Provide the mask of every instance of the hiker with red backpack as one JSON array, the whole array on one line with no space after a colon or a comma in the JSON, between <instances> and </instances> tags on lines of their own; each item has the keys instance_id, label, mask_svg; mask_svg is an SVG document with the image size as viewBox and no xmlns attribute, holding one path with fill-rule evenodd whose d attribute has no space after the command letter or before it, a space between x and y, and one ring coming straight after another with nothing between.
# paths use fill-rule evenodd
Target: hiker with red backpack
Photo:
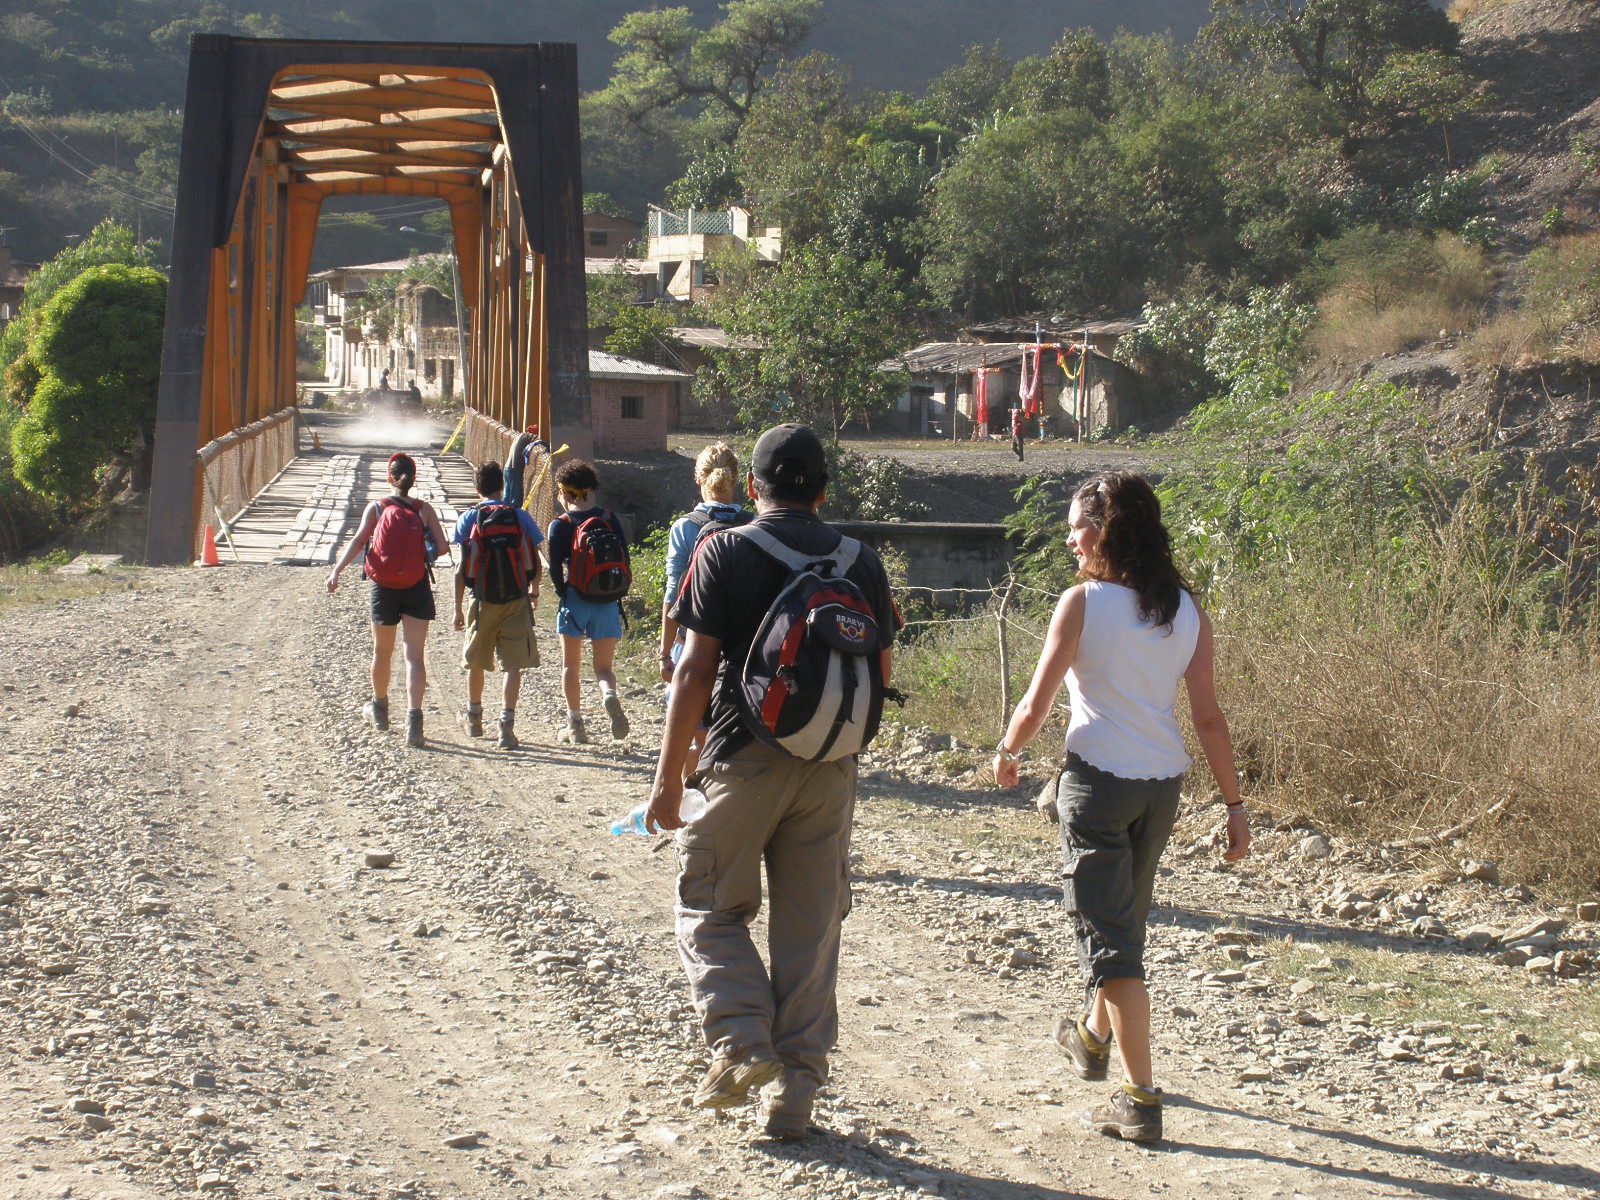
<instances>
[{"instance_id":1,"label":"hiker with red backpack","mask_svg":"<svg viewBox=\"0 0 1600 1200\"><path fill-rule=\"evenodd\" d=\"M581 663L583 641L590 642L593 666L614 739L626 738L630 727L620 701L613 665L616 647L623 631L619 602L631 586L631 570L626 537L617 515L591 501L599 486L599 476L592 464L574 458L555 473L563 511L548 525L548 556L551 578L559 597L557 629L563 640L563 690L567 708L568 739L576 745L590 742L582 711Z\"/></svg>"},{"instance_id":2,"label":"hiker with red backpack","mask_svg":"<svg viewBox=\"0 0 1600 1200\"><path fill-rule=\"evenodd\" d=\"M505 475L497 462L487 462L477 466L474 479L480 502L462 514L454 530L454 541L463 549L455 580L455 628L466 633L462 654L467 674L468 704L460 720L470 737L484 736L482 702L486 673L497 665L504 673L503 704L498 723L498 747L515 750L519 744L514 731L515 711L520 692L522 670L540 665L532 618L540 588L541 564L535 549L545 538L530 514L504 500ZM469 590L473 598L464 611L463 603Z\"/></svg>"},{"instance_id":3,"label":"hiker with red backpack","mask_svg":"<svg viewBox=\"0 0 1600 1200\"><path fill-rule=\"evenodd\" d=\"M647 828L678 829L677 942L712 1061L691 1102L714 1110L745 1104L761 1089L761 1127L768 1137L789 1141L807 1136L814 1095L825 1081L838 1027L836 990L842 921L850 907L848 854L856 792L856 756L875 734L888 686L890 646L900 625L882 563L873 549L842 535L817 517L828 478L823 448L814 431L794 424L767 430L755 445L747 486L758 507L754 522L715 533L700 544L671 615L686 631L648 809ZM686 827L681 818L684 754L704 717L710 728L698 767L708 807ZM769 964L762 962L749 927L762 905L762 866L767 879Z\"/></svg>"},{"instance_id":4,"label":"hiker with red backpack","mask_svg":"<svg viewBox=\"0 0 1600 1200\"><path fill-rule=\"evenodd\" d=\"M426 684L425 651L428 624L437 616L430 567L437 548L445 546L444 532L432 505L408 495L417 475L416 463L408 454L396 453L389 458L387 476L393 493L368 505L356 533L326 580L329 593L337 592L341 572L364 550L364 573L372 582L370 604L373 644L371 667L372 698L363 705L363 717L379 730L389 729L388 686L397 626L402 633L407 671L407 745L418 748L424 744L422 702Z\"/></svg>"}]
</instances>

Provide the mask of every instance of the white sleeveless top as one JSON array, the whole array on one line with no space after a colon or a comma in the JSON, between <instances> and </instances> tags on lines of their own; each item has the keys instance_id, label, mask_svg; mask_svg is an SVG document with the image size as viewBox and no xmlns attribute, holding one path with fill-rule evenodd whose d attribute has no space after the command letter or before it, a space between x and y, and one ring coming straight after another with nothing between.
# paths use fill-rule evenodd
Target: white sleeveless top
<instances>
[{"instance_id":1,"label":"white sleeveless top","mask_svg":"<svg viewBox=\"0 0 1600 1200\"><path fill-rule=\"evenodd\" d=\"M1065 747L1092 765L1119 777L1134 779L1164 779L1182 774L1191 765L1174 712L1178 685L1195 651L1200 625L1199 613L1189 593L1183 592L1171 629L1139 618L1137 593L1126 587L1105 581L1084 584L1086 599L1083 628L1075 658L1066 679L1072 711Z\"/></svg>"}]
</instances>

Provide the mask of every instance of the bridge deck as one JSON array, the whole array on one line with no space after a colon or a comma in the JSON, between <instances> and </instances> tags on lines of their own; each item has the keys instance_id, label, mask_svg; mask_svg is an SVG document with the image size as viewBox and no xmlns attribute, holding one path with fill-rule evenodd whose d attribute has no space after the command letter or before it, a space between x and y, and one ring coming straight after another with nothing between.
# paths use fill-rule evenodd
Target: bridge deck
<instances>
[{"instance_id":1,"label":"bridge deck","mask_svg":"<svg viewBox=\"0 0 1600 1200\"><path fill-rule=\"evenodd\" d=\"M229 537L219 539L218 552L223 562L312 566L330 566L344 542L354 530L367 503L388 493L386 474L387 452L354 447L308 452L297 457L233 522ZM417 451L418 479L412 494L432 503L448 533L461 509L475 500L471 468L460 455L438 455Z\"/></svg>"}]
</instances>

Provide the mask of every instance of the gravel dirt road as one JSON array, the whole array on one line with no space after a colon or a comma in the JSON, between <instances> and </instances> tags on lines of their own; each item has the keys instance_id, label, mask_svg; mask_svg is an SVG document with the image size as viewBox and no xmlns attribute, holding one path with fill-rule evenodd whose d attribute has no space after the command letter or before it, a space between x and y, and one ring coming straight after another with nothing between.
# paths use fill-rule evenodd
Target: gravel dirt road
<instances>
[{"instance_id":1,"label":"gravel dirt road","mask_svg":"<svg viewBox=\"0 0 1600 1200\"><path fill-rule=\"evenodd\" d=\"M674 854L651 839L610 836L606 824L644 796L659 728L659 696L636 689L632 741L579 748L559 744L553 613L539 614L546 664L525 687L516 753L465 737L450 716L465 698L454 634L434 626L425 750L358 725L368 643L363 585L328 596L318 570L230 567L119 572L104 591L0 614L0 717L6 732L0 781L0 1196L136 1199L205 1193L270 1198L945 1196L1055 1200L1081 1196L1556 1197L1600 1191L1591 1078L1580 1063L1539 1062L1492 1039L1553 1005L1563 1013L1594 991L1584 979L1533 982L1485 957L1319 913L1318 896L1376 878L1383 866L1355 847L1304 852L1305 830L1264 833L1260 854L1238 869L1220 869L1210 809L1188 815L1159 888L1151 951L1169 1144L1150 1151L1082 1133L1078 1113L1100 1088L1072 1078L1049 1039L1053 1017L1079 998L1070 941L1061 925L1053 843L1025 797L929 776L930 749L909 736L866 763L840 993L843 1035L814 1135L791 1146L761 1141L746 1111L721 1119L682 1104L705 1062L671 942ZM1397 1007L1420 963L1460 963L1487 987L1516 988L1517 1005L1433 1012L1426 992ZM1543 911L1476 881L1434 890L1434 912L1499 911L1502 927Z\"/></svg>"}]
</instances>

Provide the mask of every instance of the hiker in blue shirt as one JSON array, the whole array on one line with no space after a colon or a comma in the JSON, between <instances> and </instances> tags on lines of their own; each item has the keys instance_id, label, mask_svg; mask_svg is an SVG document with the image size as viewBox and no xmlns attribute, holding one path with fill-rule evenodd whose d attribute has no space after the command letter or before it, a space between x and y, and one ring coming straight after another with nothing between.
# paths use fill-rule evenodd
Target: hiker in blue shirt
<instances>
[{"instance_id":1,"label":"hiker in blue shirt","mask_svg":"<svg viewBox=\"0 0 1600 1200\"><path fill-rule=\"evenodd\" d=\"M563 511L548 526L548 553L551 579L560 599L556 622L563 648L563 690L567 707L568 739L575 744L589 743L582 712L581 662L583 640L590 641L593 666L614 739L626 738L630 727L619 698L613 665L616 647L623 631L619 603L629 584L626 537L616 515L591 500L600 483L594 465L576 458L564 464L555 474ZM590 520L596 519L595 554L577 535Z\"/></svg>"},{"instance_id":2,"label":"hiker in blue shirt","mask_svg":"<svg viewBox=\"0 0 1600 1200\"><path fill-rule=\"evenodd\" d=\"M498 745L503 749L516 749L519 744L514 731L515 710L520 695L521 671L540 665L532 618L540 590L540 565L535 549L545 538L530 514L507 504L503 496L504 476L499 463L489 462L478 465L474 482L481 501L461 514L452 538L463 550L455 581L455 630L466 632L461 659L468 674L468 703L459 720L470 737L483 737L482 703L486 673L497 666L504 672L503 705L498 724ZM494 507L497 519L513 513L522 541L518 546L508 523L486 525L483 532L504 532L505 536L473 546L481 512ZM495 563L477 561L485 549L503 561ZM473 593L470 605L463 606L469 586ZM493 550L497 542L505 542L506 549Z\"/></svg>"},{"instance_id":3,"label":"hiker in blue shirt","mask_svg":"<svg viewBox=\"0 0 1600 1200\"><path fill-rule=\"evenodd\" d=\"M736 452L727 443L717 442L704 448L697 457L693 474L703 499L690 512L676 521L670 529L666 559L660 652L661 681L670 684L683 644L683 633L671 616L671 610L678 597L696 547L708 531L745 524L752 518L750 512L735 502L736 486L739 480L739 465ZM685 779L696 771L705 728L702 724L699 735L691 742L684 766ZM669 687L666 700L670 703Z\"/></svg>"}]
</instances>

